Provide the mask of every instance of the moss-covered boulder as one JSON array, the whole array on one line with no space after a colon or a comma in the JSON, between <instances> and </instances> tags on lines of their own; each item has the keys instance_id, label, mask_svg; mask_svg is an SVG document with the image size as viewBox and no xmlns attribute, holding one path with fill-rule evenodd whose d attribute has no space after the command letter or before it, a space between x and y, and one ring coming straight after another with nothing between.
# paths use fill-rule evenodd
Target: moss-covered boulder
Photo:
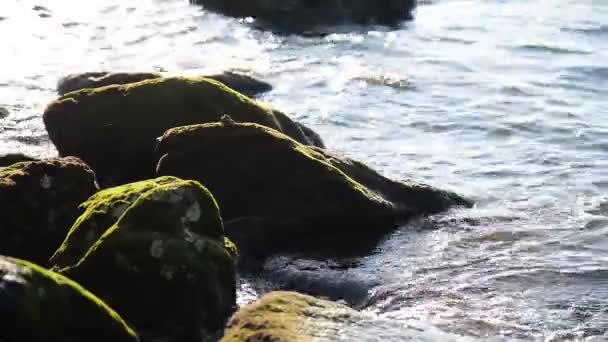
<instances>
[{"instance_id":1,"label":"moss-covered boulder","mask_svg":"<svg viewBox=\"0 0 608 342\"><path fill-rule=\"evenodd\" d=\"M80 214L79 205L98 190L94 172L80 160L72 157L64 158L16 163L0 170L0 254L26 259L41 264L48 264L48 259L63 240L71 225Z\"/></svg>"},{"instance_id":2,"label":"moss-covered boulder","mask_svg":"<svg viewBox=\"0 0 608 342\"><path fill-rule=\"evenodd\" d=\"M203 5L206 8L230 16L243 18L250 17L256 18L259 26L289 33L304 33L312 31L324 26L331 26L345 24L368 24L395 25L401 21L412 19L412 12L416 6L417 0L328 0L324 1L312 0L294 0L290 1L278 0L252 0L248 1L230 0L190 0L191 2Z\"/></svg>"},{"instance_id":3,"label":"moss-covered boulder","mask_svg":"<svg viewBox=\"0 0 608 342\"><path fill-rule=\"evenodd\" d=\"M266 294L259 300L240 309L228 322L224 335L220 342L269 342L312 342L357 341L430 341L455 342L464 340L462 335L444 332L423 321L407 321L382 318L352 309L344 305L329 301L293 292L276 291Z\"/></svg>"},{"instance_id":4,"label":"moss-covered boulder","mask_svg":"<svg viewBox=\"0 0 608 342\"><path fill-rule=\"evenodd\" d=\"M85 73L69 75L59 80L57 87L57 92L61 95L74 91L89 88L96 88L110 85L134 83L150 79L160 78L164 76L160 73L140 72L87 72ZM248 75L232 71L229 71L218 74L206 75L204 77L218 81L238 92L250 97L272 90L272 86L268 83L257 79Z\"/></svg>"},{"instance_id":5,"label":"moss-covered boulder","mask_svg":"<svg viewBox=\"0 0 608 342\"><path fill-rule=\"evenodd\" d=\"M6 167L19 162L32 161L38 160L36 158L26 155L22 153L7 153L9 154L0 155L0 168L2 167Z\"/></svg>"},{"instance_id":6,"label":"moss-covered boulder","mask_svg":"<svg viewBox=\"0 0 608 342\"><path fill-rule=\"evenodd\" d=\"M26 261L0 256L0 342L44 342L49 341L80 342L84 341L97 342L134 342L140 340L136 334L117 313L95 296L70 279Z\"/></svg>"},{"instance_id":7,"label":"moss-covered boulder","mask_svg":"<svg viewBox=\"0 0 608 342\"><path fill-rule=\"evenodd\" d=\"M287 118L278 118L271 109L259 104L219 82L206 78L192 78L175 77L153 79L135 83L82 90L69 93L50 104L45 111L43 118L50 138L61 155L74 155L80 157L93 168L102 184L121 184L129 181L149 178L154 172L154 149L157 137L170 128L184 125L218 121L224 114L228 114L233 120L241 122L254 122L284 132L303 144L312 144L299 126Z\"/></svg>"},{"instance_id":8,"label":"moss-covered boulder","mask_svg":"<svg viewBox=\"0 0 608 342\"><path fill-rule=\"evenodd\" d=\"M268 341L285 342L329 341L326 336L332 325L338 325L340 321L345 321L357 313L353 310L342 305L293 292L278 291L269 293L257 301L240 309L228 322L222 342L261 342ZM326 338L322 339L325 334Z\"/></svg>"},{"instance_id":9,"label":"moss-covered boulder","mask_svg":"<svg viewBox=\"0 0 608 342\"><path fill-rule=\"evenodd\" d=\"M423 185L390 181L361 164L331 156L328 152L305 146L275 130L255 124L227 123L214 123L174 128L166 132L159 141L158 151L160 158L157 169L158 175L169 175L202 181L210 189L221 204L224 219L231 222L238 219L245 223L240 234L227 233L241 247L250 248L251 241L257 241L261 238L270 239L270 243L258 244L253 248L301 248L326 244L334 249L351 244L353 240L372 241L371 236L379 237L400 223L415 216L437 212L454 205L466 205L471 204L460 196ZM345 236L349 237L349 243L342 242ZM250 221L257 223L246 228ZM332 233L336 240L331 240Z\"/></svg>"},{"instance_id":10,"label":"moss-covered boulder","mask_svg":"<svg viewBox=\"0 0 608 342\"><path fill-rule=\"evenodd\" d=\"M223 236L222 221L217 204L209 191L196 181L187 181L171 177L162 177L100 191L83 204L85 212L76 222L63 243L51 260L56 263L55 269L84 285L117 310L137 328L143 338L165 338L178 341L200 341L201 330L210 333L221 328L235 306L235 246Z\"/></svg>"}]
</instances>

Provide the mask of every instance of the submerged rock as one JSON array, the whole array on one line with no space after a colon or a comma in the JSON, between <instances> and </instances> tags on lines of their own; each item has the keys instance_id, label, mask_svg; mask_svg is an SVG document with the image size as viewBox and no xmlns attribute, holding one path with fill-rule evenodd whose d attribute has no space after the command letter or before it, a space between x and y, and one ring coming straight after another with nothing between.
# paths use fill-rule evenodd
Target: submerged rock
<instances>
[{"instance_id":1,"label":"submerged rock","mask_svg":"<svg viewBox=\"0 0 608 342\"><path fill-rule=\"evenodd\" d=\"M162 177L99 191L83 204L84 214L77 220L63 243L51 260L56 264L55 269L79 282L97 294L116 309L135 326L143 337L185 341L201 341L201 331L211 333L221 328L235 306L236 300L234 260L236 256L235 246L224 237L222 223L218 207L211 193L196 181L186 181L172 177Z\"/></svg>"},{"instance_id":2,"label":"submerged rock","mask_svg":"<svg viewBox=\"0 0 608 342\"><path fill-rule=\"evenodd\" d=\"M34 161L38 160L37 159L33 157L20 153L8 153L10 154L0 155L0 167L6 167L19 162Z\"/></svg>"},{"instance_id":3,"label":"submerged rock","mask_svg":"<svg viewBox=\"0 0 608 342\"><path fill-rule=\"evenodd\" d=\"M184 125L217 121L224 114L228 114L237 122L254 122L284 132L303 144L313 144L299 126L287 117L279 117L271 110L216 81L205 78L175 78L161 78L123 85L116 85L92 89L85 89L67 94L49 105L46 110L43 117L49 136L61 155L75 155L87 162L96 172L98 177L103 184L113 184L148 178L153 175L155 163L154 150L156 138L169 128Z\"/></svg>"},{"instance_id":4,"label":"submerged rock","mask_svg":"<svg viewBox=\"0 0 608 342\"><path fill-rule=\"evenodd\" d=\"M98 190L94 172L80 160L74 157L17 163L0 170L0 226L0 254L31 260L40 264L47 264L50 256L63 240L71 225L80 213L78 206Z\"/></svg>"},{"instance_id":5,"label":"submerged rock","mask_svg":"<svg viewBox=\"0 0 608 342\"><path fill-rule=\"evenodd\" d=\"M76 283L61 275L44 269L34 264L21 260L0 256L0 318L0 341L13 342L21 341L34 342L52 341L79 342L83 341L100 342L114 341L119 342L132 342L139 341L138 336L117 313L99 299Z\"/></svg>"},{"instance_id":6,"label":"submerged rock","mask_svg":"<svg viewBox=\"0 0 608 342\"><path fill-rule=\"evenodd\" d=\"M164 77L159 73L135 72L87 72L85 73L69 75L61 79L58 83L57 90L60 95L87 88L95 88L117 84L125 84L139 82L145 80ZM202 76L222 83L238 92L250 97L272 90L272 86L268 83L257 79L248 75L230 71L219 74Z\"/></svg>"},{"instance_id":7,"label":"submerged rock","mask_svg":"<svg viewBox=\"0 0 608 342\"><path fill-rule=\"evenodd\" d=\"M214 123L174 128L166 132L160 140L158 148L160 159L157 169L158 175L170 175L203 181L221 203L224 220L233 222L229 235L241 247L249 252L270 253L276 250L292 251L305 248L336 250L343 251L358 245L368 245L400 223L418 215L434 213L455 205L470 205L468 201L457 195L424 185L394 182L385 178L362 164L339 158L319 149L307 147L272 129L255 124L245 123ZM344 243L344 237L348 237L348 243ZM234 225L235 220L242 223Z\"/></svg>"},{"instance_id":8,"label":"submerged rock","mask_svg":"<svg viewBox=\"0 0 608 342\"><path fill-rule=\"evenodd\" d=\"M245 2L236 0L190 0L191 2L202 5L206 8L226 15L241 18L252 17L262 22L263 26L286 32L301 33L323 26L330 26L344 24L366 24L395 25L404 20L413 19L412 13L416 6L416 0L353 0L349 1L335 0L324 1L312 0L253 0Z\"/></svg>"}]
</instances>

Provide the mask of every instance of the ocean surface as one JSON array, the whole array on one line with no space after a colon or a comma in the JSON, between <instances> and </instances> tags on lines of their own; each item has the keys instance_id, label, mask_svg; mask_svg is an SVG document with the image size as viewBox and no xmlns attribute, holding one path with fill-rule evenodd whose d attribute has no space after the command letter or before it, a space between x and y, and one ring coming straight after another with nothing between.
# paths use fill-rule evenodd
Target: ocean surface
<instances>
[{"instance_id":1,"label":"ocean surface","mask_svg":"<svg viewBox=\"0 0 608 342\"><path fill-rule=\"evenodd\" d=\"M347 263L278 257L267 262L264 279L243 279L240 285L240 302L248 302L268 288L302 289L345 302L364 311L371 321L335 329L335 340L354 341L452 340L527 341L608 341L608 60L608 0L441 0L420 2L415 21L391 29L383 27L341 27L339 32L322 37L281 36L252 29L247 23L208 12L183 0L0 0L0 108L0 153L19 151L40 156L55 155L40 118L46 104L57 96L54 89L60 76L84 71L165 71L170 74L193 75L230 69L245 71L272 83L276 88L261 99L317 130L331 150L368 163L387 176L424 182L469 196L477 202L474 209L461 209L409 223L386 238L371 255Z\"/></svg>"}]
</instances>

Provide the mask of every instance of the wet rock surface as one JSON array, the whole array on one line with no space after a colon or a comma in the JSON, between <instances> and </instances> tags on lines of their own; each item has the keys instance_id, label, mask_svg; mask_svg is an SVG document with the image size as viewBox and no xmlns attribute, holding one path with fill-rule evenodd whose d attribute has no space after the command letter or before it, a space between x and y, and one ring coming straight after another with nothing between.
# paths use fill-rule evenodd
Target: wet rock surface
<instances>
[{"instance_id":1,"label":"wet rock surface","mask_svg":"<svg viewBox=\"0 0 608 342\"><path fill-rule=\"evenodd\" d=\"M56 159L25 162L13 164L0 170L0 222L2 226L0 233L0 254L27 259L43 265L48 264L48 259L64 238L74 221L80 214L79 205L98 190L94 172L79 159L71 157Z\"/></svg>"},{"instance_id":2,"label":"wet rock surface","mask_svg":"<svg viewBox=\"0 0 608 342\"><path fill-rule=\"evenodd\" d=\"M7 342L29 341L28 342L54 341L77 342L82 341L105 342L109 341L126 342L140 341L137 335L114 310L76 283L63 276L26 261L0 256L0 326L0 340Z\"/></svg>"},{"instance_id":3,"label":"wet rock surface","mask_svg":"<svg viewBox=\"0 0 608 342\"><path fill-rule=\"evenodd\" d=\"M221 204L224 219L230 223L228 234L245 251L264 255L278 250L297 251L301 249L344 251L354 250L353 246L369 245L401 222L420 215L437 212L455 205L471 205L468 201L460 196L424 185L394 182L385 178L362 164L340 159L322 150L305 146L274 130L258 125L227 122L180 127L167 131L160 140L158 150L160 158L157 169L158 175L171 175L205 182ZM350 238L348 243L340 243L346 235Z\"/></svg>"},{"instance_id":4,"label":"wet rock surface","mask_svg":"<svg viewBox=\"0 0 608 342\"><path fill-rule=\"evenodd\" d=\"M186 341L197 341L221 328L236 304L235 269L236 248L223 234L222 222L217 204L211 194L197 182L168 177L163 177L103 190L83 204L85 212L75 223L64 242L53 257L54 269L76 280L97 294L130 321L145 339L164 339Z\"/></svg>"},{"instance_id":5,"label":"wet rock surface","mask_svg":"<svg viewBox=\"0 0 608 342\"><path fill-rule=\"evenodd\" d=\"M296 140L305 144L314 144L298 125L285 116L276 116L271 109L257 103L219 82L205 78L193 78L176 77L155 79L134 83L82 90L69 93L50 104L45 111L43 118L51 140L61 155L75 155L87 162L96 172L101 184L111 185L149 178L153 175L156 162L154 152L157 137L170 128L183 125L218 121L224 114L228 114L234 121L253 122L284 132Z\"/></svg>"}]
</instances>

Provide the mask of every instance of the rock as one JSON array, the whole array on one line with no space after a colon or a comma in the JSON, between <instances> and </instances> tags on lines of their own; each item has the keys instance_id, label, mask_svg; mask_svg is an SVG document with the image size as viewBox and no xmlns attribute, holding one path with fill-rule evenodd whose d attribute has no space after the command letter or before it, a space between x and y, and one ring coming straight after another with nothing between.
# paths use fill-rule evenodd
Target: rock
<instances>
[{"instance_id":1,"label":"rock","mask_svg":"<svg viewBox=\"0 0 608 342\"><path fill-rule=\"evenodd\" d=\"M78 342L82 341L101 342L113 341L120 342L131 342L140 341L137 335L119 315L99 299L76 283L65 277L28 262L7 257L0 256L0 326L0 340L8 342L19 341L37 342L50 341Z\"/></svg>"},{"instance_id":2,"label":"rock","mask_svg":"<svg viewBox=\"0 0 608 342\"><path fill-rule=\"evenodd\" d=\"M220 82L233 89L249 97L254 97L262 93L271 91L274 88L269 83L262 81L248 75L230 71L229 71L218 74L203 76Z\"/></svg>"},{"instance_id":3,"label":"rock","mask_svg":"<svg viewBox=\"0 0 608 342\"><path fill-rule=\"evenodd\" d=\"M69 75L60 79L57 85L57 92L61 95L74 91L87 88L95 88L118 84L125 84L139 82L145 80L159 78L163 76L157 73L143 72L117 72L113 73L107 72L87 72L85 73Z\"/></svg>"},{"instance_id":4,"label":"rock","mask_svg":"<svg viewBox=\"0 0 608 342\"><path fill-rule=\"evenodd\" d=\"M145 80L163 77L160 73L138 72L88 72L86 73L69 75L61 79L58 83L57 90L60 95L87 88L95 88L117 84L125 84L139 82ZM268 83L257 79L247 75L230 71L218 74L203 76L220 82L233 89L247 96L252 97L268 91L272 90L272 86Z\"/></svg>"},{"instance_id":5,"label":"rock","mask_svg":"<svg viewBox=\"0 0 608 342\"><path fill-rule=\"evenodd\" d=\"M306 144L313 144L298 125L285 116L278 116L270 109L258 104L245 96L216 81L205 78L188 78L176 77L150 80L124 85L116 85L93 89L86 89L69 93L50 104L45 111L43 118L50 137L61 155L75 155L86 161L96 172L101 183L107 185L145 179L153 175L155 163L154 152L157 137L170 128L183 125L218 121L223 114L227 114L236 121L255 122L286 133L299 142Z\"/></svg>"},{"instance_id":6,"label":"rock","mask_svg":"<svg viewBox=\"0 0 608 342\"><path fill-rule=\"evenodd\" d=\"M306 249L344 251L359 244L369 245L399 224L418 215L434 213L455 205L470 205L468 201L454 194L423 185L395 182L385 178L362 164L333 156L322 150L305 146L274 130L260 125L248 123L225 124L212 123L174 128L163 134L157 149L160 157L157 169L157 175L170 175L203 181L221 204L224 220L232 222L239 219L242 224L234 226L227 235L245 250L266 254L275 249L291 251ZM343 242L345 235L349 238L347 244Z\"/></svg>"},{"instance_id":7,"label":"rock","mask_svg":"<svg viewBox=\"0 0 608 342\"><path fill-rule=\"evenodd\" d=\"M191 0L191 2L202 5L206 8L226 15L241 18L252 17L262 22L262 26L288 33L302 33L325 26L331 26L343 24L376 24L393 26L404 20L409 20L413 18L412 13L416 6L416 0L353 0L349 1L335 0L324 1L312 0L293 0L289 1L273 0L254 0L246 2L235 0Z\"/></svg>"},{"instance_id":8,"label":"rock","mask_svg":"<svg viewBox=\"0 0 608 342\"><path fill-rule=\"evenodd\" d=\"M236 248L224 235L219 209L211 193L196 181L186 181L172 177L162 177L103 190L94 195L82 205L85 212L76 222L63 243L51 259L56 264L53 268L86 286L119 311L140 333L145 340L163 338L173 341L201 341L201 331L212 333L221 328L236 304L235 269Z\"/></svg>"},{"instance_id":9,"label":"rock","mask_svg":"<svg viewBox=\"0 0 608 342\"><path fill-rule=\"evenodd\" d=\"M244 341L253 342L276 341L285 342L308 341L316 341L320 338L319 334L328 334L328 323L336 326L338 322L346 320L352 316L356 316L356 311L345 306L339 304L292 292L275 291L267 294L258 301L241 308L228 322L222 342L237 342ZM331 341L341 334L336 334L332 340L326 338L324 341Z\"/></svg>"},{"instance_id":10,"label":"rock","mask_svg":"<svg viewBox=\"0 0 608 342\"><path fill-rule=\"evenodd\" d=\"M71 225L80 213L78 206L98 190L95 180L95 173L80 160L72 157L67 158L17 163L0 170L0 223L2 227L0 231L0 254L31 260L39 264L48 264L48 259L63 240Z\"/></svg>"},{"instance_id":11,"label":"rock","mask_svg":"<svg viewBox=\"0 0 608 342\"><path fill-rule=\"evenodd\" d=\"M459 334L444 332L419 320L412 320L408 321L380 318L376 316L355 310L341 304L293 292L276 291L267 294L257 301L242 308L232 317L228 323L223 337L219 342L265 342L269 341L278 342L306 342L310 341L321 342L350 341L435 341L455 342L460 341L479 341L473 338L465 338Z\"/></svg>"},{"instance_id":12,"label":"rock","mask_svg":"<svg viewBox=\"0 0 608 342\"><path fill-rule=\"evenodd\" d=\"M439 190L431 186L414 182L410 180L399 182L386 178L363 163L344 157L338 157L320 148L310 147L325 157L332 165L340 170L356 181L364 185L373 192L378 193L388 200L403 208L406 208L417 215L426 215L435 214L446 210L453 206L458 206L471 207L473 202L458 195L452 192Z\"/></svg>"},{"instance_id":13,"label":"rock","mask_svg":"<svg viewBox=\"0 0 608 342\"><path fill-rule=\"evenodd\" d=\"M8 110L6 108L0 107L0 119L6 118L10 114Z\"/></svg>"},{"instance_id":14,"label":"rock","mask_svg":"<svg viewBox=\"0 0 608 342\"><path fill-rule=\"evenodd\" d=\"M21 153L8 153L10 154L1 155L0 158L0 168L2 167L6 167L19 162L34 161L38 160L37 159L33 157L31 157Z\"/></svg>"}]
</instances>

